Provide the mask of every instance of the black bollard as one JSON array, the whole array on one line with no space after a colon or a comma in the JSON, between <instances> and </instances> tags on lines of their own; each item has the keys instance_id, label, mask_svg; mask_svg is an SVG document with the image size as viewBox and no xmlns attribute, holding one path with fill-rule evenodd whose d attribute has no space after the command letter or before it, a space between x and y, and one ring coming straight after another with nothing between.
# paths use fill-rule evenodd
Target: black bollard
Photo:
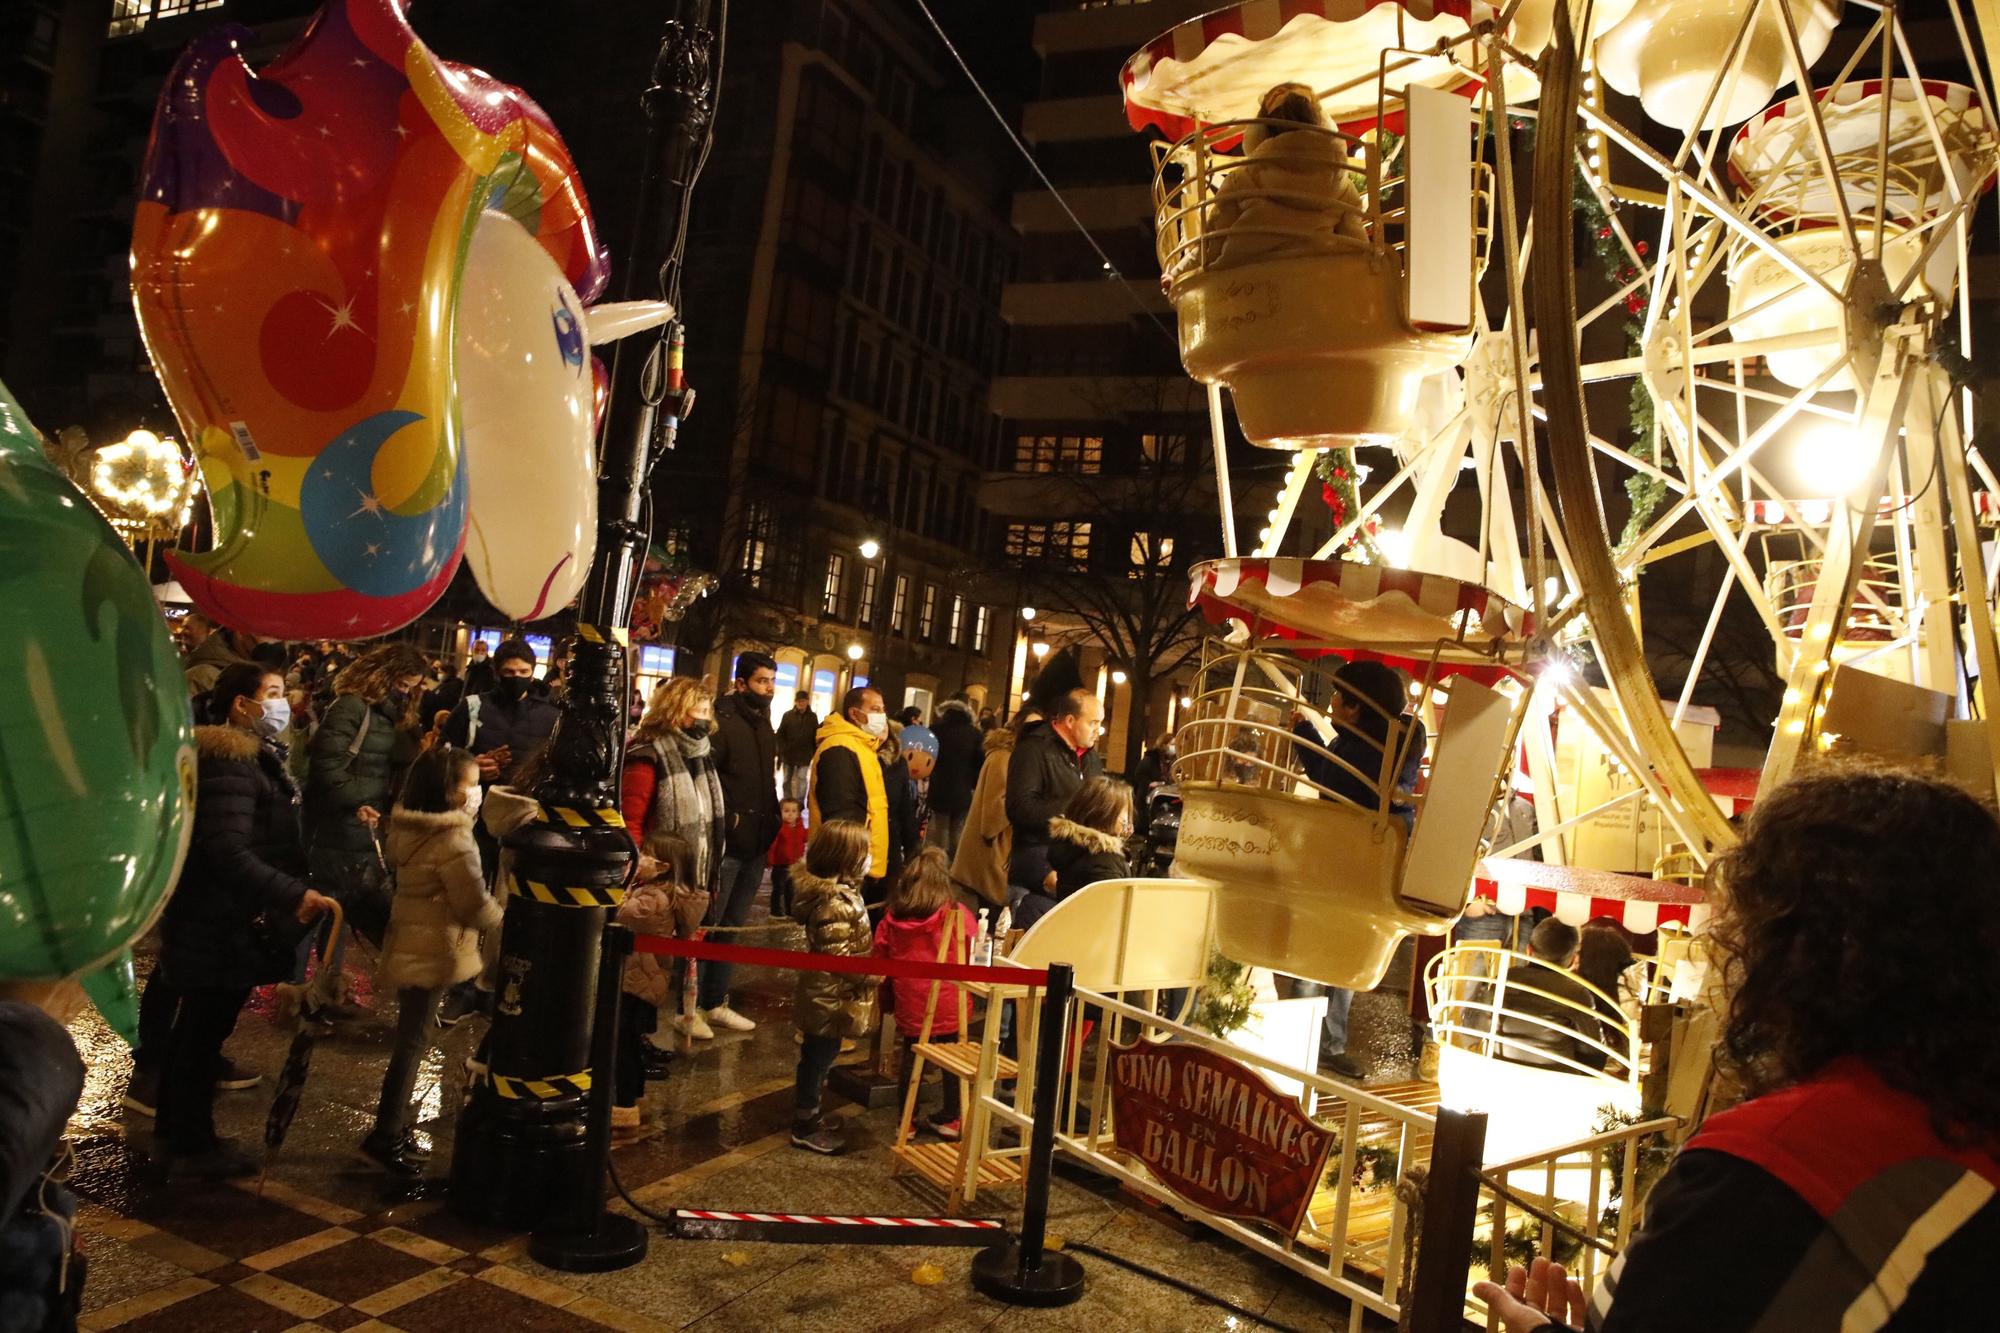
<instances>
[{"instance_id":1,"label":"black bollard","mask_svg":"<svg viewBox=\"0 0 2000 1333\"><path fill-rule=\"evenodd\" d=\"M1081 1264L1071 1255L1044 1249L1055 1131L1067 1033L1066 1018L1073 991L1073 968L1066 963L1051 964L1041 1010L1029 1160L1020 1235L1007 1243L982 1250L974 1257L970 1276L977 1291L1014 1305L1049 1307L1070 1304L1082 1296L1085 1276Z\"/></svg>"},{"instance_id":2,"label":"black bollard","mask_svg":"<svg viewBox=\"0 0 2000 1333\"><path fill-rule=\"evenodd\" d=\"M636 1219L606 1211L606 1180L615 1079L613 1073L618 1037L623 962L632 953L632 933L616 924L604 926L596 995L591 1060L593 1076L587 1102L585 1145L582 1169L565 1184L569 1196L557 1210L553 1221L533 1232L528 1252L535 1261L558 1271L597 1272L630 1267L644 1258L649 1244L646 1230Z\"/></svg>"}]
</instances>

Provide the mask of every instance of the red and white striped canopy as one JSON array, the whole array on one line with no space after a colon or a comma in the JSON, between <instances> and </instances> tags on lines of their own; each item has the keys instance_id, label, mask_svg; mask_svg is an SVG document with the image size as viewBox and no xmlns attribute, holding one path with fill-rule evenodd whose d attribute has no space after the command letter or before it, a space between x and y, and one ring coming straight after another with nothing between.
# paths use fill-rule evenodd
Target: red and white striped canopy
<instances>
[{"instance_id":1,"label":"red and white striped canopy","mask_svg":"<svg viewBox=\"0 0 2000 1333\"><path fill-rule=\"evenodd\" d=\"M1136 130L1155 128L1177 141L1203 125L1254 117L1261 94L1280 82L1304 82L1323 94L1322 105L1330 121L1351 134L1375 125L1382 80L1375 76L1385 50L1423 51L1491 16L1498 7L1483 0L1244 0L1181 23L1141 47L1119 71L1128 122ZM1412 83L1474 95L1482 83L1469 64L1427 56L1386 76L1392 98ZM1385 128L1400 131L1401 113L1380 116ZM1468 46L1454 52L1461 62L1478 59Z\"/></svg>"},{"instance_id":2,"label":"red and white striped canopy","mask_svg":"<svg viewBox=\"0 0 2000 1333\"><path fill-rule=\"evenodd\" d=\"M1538 906L1566 923L1578 927L1597 917L1611 917L1636 934L1650 933L1664 922L1679 923L1698 931L1712 915L1701 888L1627 874L1562 866L1515 858L1487 858L1481 862L1473 890L1477 896L1495 901L1500 910L1511 915Z\"/></svg>"},{"instance_id":3,"label":"red and white striped canopy","mask_svg":"<svg viewBox=\"0 0 2000 1333\"><path fill-rule=\"evenodd\" d=\"M1493 650L1519 640L1532 630L1533 616L1485 587L1443 576L1373 564L1285 557L1243 557L1204 561L1190 568L1190 604L1215 625L1237 620L1257 636L1325 642L1344 656L1384 656L1398 660L1428 658L1435 644L1446 643L1440 660L1458 667L1489 667L1494 677Z\"/></svg>"}]
</instances>

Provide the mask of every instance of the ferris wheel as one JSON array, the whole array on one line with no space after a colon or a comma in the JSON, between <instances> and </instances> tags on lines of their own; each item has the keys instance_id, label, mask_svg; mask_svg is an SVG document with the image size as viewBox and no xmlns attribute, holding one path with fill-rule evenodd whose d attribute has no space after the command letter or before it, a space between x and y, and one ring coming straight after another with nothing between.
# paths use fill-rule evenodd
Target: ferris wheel
<instances>
[{"instance_id":1,"label":"ferris wheel","mask_svg":"<svg viewBox=\"0 0 2000 1333\"><path fill-rule=\"evenodd\" d=\"M1332 872L1348 925L1377 944L1316 960L1330 979L1372 985L1399 935L1446 930L1480 858L1524 848L1496 845L1487 811L1532 788L1547 862L1630 875L1634 900L1659 900L1658 879L1691 880L1734 839L1691 701L1725 614L1756 616L1784 691L1757 782L1768 786L1821 750L1925 755L1990 790L2000 772L2000 652L1992 628L1996 566L1983 541L2000 485L1973 449L1973 397L1951 374L1970 351L1969 228L2000 159L1974 25L1948 0L1952 81L1920 69L1907 4L1830 0L1383 0L1252 0L1178 25L1134 54L1120 72L1129 122L1155 134L1157 247L1187 371L1208 385L1226 555L1195 570L1194 600L1220 629L1181 748L1188 872L1253 886L1222 942L1273 966L1295 963L1326 916L1288 886ZM1323 662L1380 657L1412 673L1425 728L1393 725L1367 793L1309 776L1340 748L1296 723L1299 700L1326 697ZM1637 589L1643 579L1713 551L1723 571L1678 697L1664 698L1647 660ZM1265 528L1239 551L1223 442L1225 396L1252 444L1296 453ZM1306 550L1293 519L1321 491L1334 513L1332 537ZM1435 738L1421 796L1397 779L1416 730ZM1652 830L1651 854L1602 851L1605 828Z\"/></svg>"}]
</instances>

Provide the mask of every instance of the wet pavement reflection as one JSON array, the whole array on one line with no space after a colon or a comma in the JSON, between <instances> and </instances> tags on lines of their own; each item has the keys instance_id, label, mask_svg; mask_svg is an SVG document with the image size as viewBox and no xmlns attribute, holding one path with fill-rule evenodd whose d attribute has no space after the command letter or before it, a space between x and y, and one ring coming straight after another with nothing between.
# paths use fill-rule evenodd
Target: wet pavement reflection
<instances>
[{"instance_id":1,"label":"wet pavement reflection","mask_svg":"<svg viewBox=\"0 0 2000 1333\"><path fill-rule=\"evenodd\" d=\"M968 1250L793 1246L670 1241L656 1236L645 1262L622 1272L579 1276L544 1269L526 1257L526 1237L461 1221L445 1207L443 1181L478 1020L461 1023L421 1067L419 1129L435 1143L431 1179L395 1183L355 1150L369 1129L393 1033L393 1004L320 1040L296 1121L262 1182L163 1184L153 1166L151 1121L121 1106L131 1068L130 1051L89 1011L71 1027L89 1074L71 1129L81 1242L90 1258L85 1327L94 1330L403 1329L418 1333L495 1329L975 1329L1206 1330L1252 1326L1247 1318L1110 1263L1086 1260L1091 1282L1082 1303L1056 1312L1009 1309L971 1291ZM794 1045L788 974L740 968L737 1009L759 1023L756 1031L699 1043L647 1090L648 1132L612 1157L620 1183L648 1205L919 1214L938 1211L943 1201L912 1177L890 1177L897 1111L845 1108L851 1148L828 1159L789 1147ZM1053 1187L1050 1230L1176 1277L1285 1327L1337 1330L1346 1324L1316 1287L1198 1229L1187 1235L1098 1178L1061 1171ZM226 1050L237 1062L266 1074L257 1089L217 1094L218 1129L255 1152L293 1025L266 994L248 1005ZM1402 1020L1380 996L1356 1001L1356 1043L1389 1046ZM1018 1192L981 1195L977 1211L1018 1214Z\"/></svg>"}]
</instances>

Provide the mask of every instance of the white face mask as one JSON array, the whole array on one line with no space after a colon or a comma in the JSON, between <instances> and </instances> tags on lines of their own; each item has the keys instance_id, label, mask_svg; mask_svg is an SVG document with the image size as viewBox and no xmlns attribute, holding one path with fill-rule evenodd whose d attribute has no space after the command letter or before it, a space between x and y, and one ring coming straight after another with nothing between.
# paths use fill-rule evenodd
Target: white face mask
<instances>
[{"instance_id":1,"label":"white face mask","mask_svg":"<svg viewBox=\"0 0 2000 1333\"><path fill-rule=\"evenodd\" d=\"M870 713L864 715L863 729L874 738L880 739L886 736L888 732L888 718L886 713Z\"/></svg>"},{"instance_id":2,"label":"white face mask","mask_svg":"<svg viewBox=\"0 0 2000 1333\"><path fill-rule=\"evenodd\" d=\"M261 700L261 715L254 725L254 729L259 735L274 738L283 733L291 723L291 713L288 698L278 697Z\"/></svg>"},{"instance_id":3,"label":"white face mask","mask_svg":"<svg viewBox=\"0 0 2000 1333\"><path fill-rule=\"evenodd\" d=\"M462 789L461 808L470 816L476 817L482 805L483 799L483 787L476 783Z\"/></svg>"}]
</instances>

